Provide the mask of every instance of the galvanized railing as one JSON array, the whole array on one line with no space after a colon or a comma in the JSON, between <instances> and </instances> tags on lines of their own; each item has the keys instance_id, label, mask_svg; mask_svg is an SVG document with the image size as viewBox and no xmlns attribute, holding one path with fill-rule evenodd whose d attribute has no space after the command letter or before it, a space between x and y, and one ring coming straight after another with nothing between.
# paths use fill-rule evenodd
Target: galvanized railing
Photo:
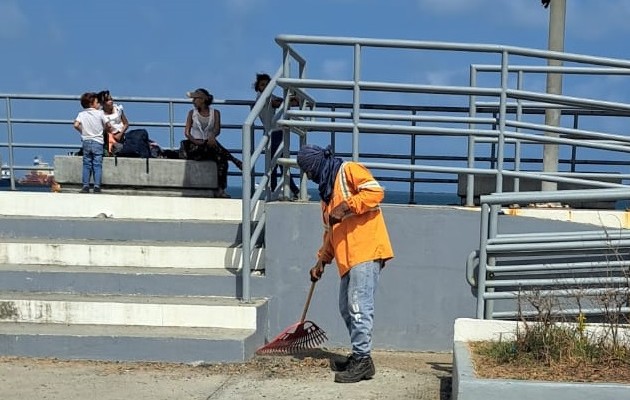
<instances>
[{"instance_id":1,"label":"galvanized railing","mask_svg":"<svg viewBox=\"0 0 630 400\"><path fill-rule=\"evenodd\" d=\"M319 96L351 97L349 111L316 108L292 110L285 107L283 117L277 122L285 128L285 146L290 148L290 131L298 135L300 144L315 140L321 133L339 136L350 132L350 142L343 147L336 144L336 153L346 154L374 170L405 171L413 181L418 173L435 175L466 174L468 183L466 204L473 205L474 176L493 176L494 192L503 192L504 178L516 179L516 188L521 178L550 182L559 182L602 188L626 187L621 183L599 181L597 176L576 173L574 166L568 171L521 170L521 145L570 147L574 156L576 148L610 152L629 153L630 138L625 135L594 130L578 129L576 121L572 127L546 125L534 120L523 120L524 110L533 110L535 114L550 109L629 116L630 104L589 97L545 94L539 90L523 90L522 76L530 66L510 67L510 61L527 59L542 64L535 67L546 73L564 73L563 67L546 67L548 59L586 65L598 74L606 74L599 68L614 68L613 74L630 69L630 61L507 46L398 40L281 35L275 40L283 50L283 64L273 83L284 89L285 99L288 93L309 93L317 106ZM416 60L430 51L467 54L466 65L477 65L472 55L492 56L499 72L499 85L479 86L475 74L471 72L469 81L458 85L439 85L396 81L386 69L381 77L365 78L364 60L369 50L415 52ZM417 164L417 159L378 163L370 161L359 148L379 147L378 141L369 138L377 135L388 137L406 135L411 138L411 148L416 150L416 138L465 138L467 161L466 166ZM375 93L384 96L394 93L416 96L442 96L467 107L466 115L404 115L385 109L374 112L365 107L364 96ZM323 54L327 48L345 48L349 50L350 77L343 79L305 75L306 57L298 55L311 51L314 46ZM492 168L479 168L477 157L479 143L491 143L494 152ZM622 183L630 175L604 172L600 177L618 177ZM292 73L290 58L300 59L298 76ZM280 164L295 167L295 161L288 157L277 159ZM510 74L513 70L520 74L515 86L510 84ZM509 144L516 146L513 159L506 156ZM243 191L253 191L250 180L244 181ZM493 99L495 107L488 107L480 99ZM255 118L261 106L257 104L249 119ZM498 206L492 206L491 215L498 215ZM244 245L243 252L251 251L251 246ZM244 128L243 141L249 136ZM513 168L509 169L508 162L512 162ZM274 86L268 85L270 94ZM485 107L486 115L480 112ZM245 219L244 226L250 226Z\"/></svg>"},{"instance_id":2,"label":"galvanized railing","mask_svg":"<svg viewBox=\"0 0 630 400\"><path fill-rule=\"evenodd\" d=\"M4 105L0 110L0 132L4 131L6 135L0 135L0 159L11 177L10 187L16 191L16 171L23 171L47 169L53 170L52 159L56 154L77 151L80 147L80 139L77 132L72 128L73 119L80 110L80 95L72 95L0 94L0 105ZM190 99L119 96L114 100L124 105L131 128L147 128L151 138L167 150L179 147L179 140L184 140L183 130L186 113L191 108ZM228 132L240 131L242 124L234 115L247 115L254 102L250 100L215 100L215 106L227 115L221 127L223 134L218 138L230 151L240 154L240 136ZM50 168L25 164L24 160L31 160L37 154L50 162Z\"/></svg>"},{"instance_id":3,"label":"galvanized railing","mask_svg":"<svg viewBox=\"0 0 630 400\"><path fill-rule=\"evenodd\" d=\"M283 53L282 65L257 103L249 100L216 100L216 106L222 111L223 131L241 131L239 137L225 133L219 138L230 150L238 152L240 145L232 140L240 138L243 151L243 254L251 254L264 229L264 215L257 216L257 201L276 197L267 188L271 168L277 163L295 167L294 155L297 147L290 142L297 137L299 146L307 141L333 145L337 154L363 162L374 171L379 180L408 184L410 203L420 185L425 193L434 187L454 186L462 174L469 177L466 203L470 206L475 177L488 176L495 180L494 192L502 192L504 179L513 179L518 190L519 179L569 183L601 188L624 187L618 183L604 182L596 179L615 177L622 183L629 178L615 157L628 152L630 141L621 128L619 132L581 126L584 119L630 116L630 105L590 93L583 95L548 95L536 86L525 88L524 73L577 73L576 66L546 67L548 58L580 65L579 75L628 75L629 61L495 45L281 35L276 39ZM53 151L78 148L78 137L71 127L71 118L79 111L78 96L16 95L0 95L5 104L5 115L0 114L0 126L6 125L7 139L0 146L11 171L33 168L15 162L15 152L20 149L46 149ZM448 58L451 69L455 64L450 56L457 55L465 78L450 84L427 84L419 80L402 82L388 70L374 71L369 62L373 51L411 54L414 62L428 54L438 52ZM120 97L134 127L149 127L152 138L172 148L177 147L176 130L181 129L190 105L186 99ZM297 96L303 102L300 108L289 108L287 101L278 113L278 122L285 129L283 146L273 155L268 153L269 137L255 122L266 100L277 87L282 88L284 97ZM326 58L326 49L348 49L349 76L333 79L329 76L306 75L308 54L313 46L323 50L318 59ZM556 145L569 151L560 158L559 171L543 172L539 149L545 145ZM569 125L548 126L538 120L550 107L574 118ZM481 72L496 72L498 83L481 85L475 74L469 72L472 64ZM244 257L243 298L249 302L249 257ZM34 141L33 127L45 129L46 140ZM73 103L71 110L58 111L54 102ZM156 120L156 110L133 109L137 106L158 106L161 119ZM288 167L279 190L288 193ZM31 107L21 102L52 102L43 107ZM248 115L244 123L236 109L244 109ZM260 221L252 233L250 222L257 217ZM391 94L403 96L396 101L385 101ZM301 196L306 197L306 182L302 179ZM578 153L596 150L595 156ZM50 115L40 118L42 109ZM516 81L509 78L516 73Z\"/></svg>"},{"instance_id":4,"label":"galvanized railing","mask_svg":"<svg viewBox=\"0 0 630 400\"><path fill-rule=\"evenodd\" d=\"M599 228L583 231L537 231L507 234L499 232L501 216L490 209L504 205L543 202L559 202L593 200L630 200L630 187L617 189L577 190L546 192L503 193L482 196L480 244L480 250L471 254L467 264L467 280L477 291L477 318L525 318L546 313L550 315L595 315L630 312L630 232L621 228ZM497 301L501 309L495 310Z\"/></svg>"}]
</instances>

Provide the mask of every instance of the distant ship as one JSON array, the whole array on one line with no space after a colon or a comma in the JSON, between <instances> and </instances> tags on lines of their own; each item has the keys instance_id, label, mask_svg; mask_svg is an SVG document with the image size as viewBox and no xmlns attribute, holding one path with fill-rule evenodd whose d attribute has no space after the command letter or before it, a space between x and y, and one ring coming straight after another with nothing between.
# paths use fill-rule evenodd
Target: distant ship
<instances>
[{"instance_id":1,"label":"distant ship","mask_svg":"<svg viewBox=\"0 0 630 400\"><path fill-rule=\"evenodd\" d=\"M9 186L10 186L11 173L8 164L4 163L3 163L0 169L1 173L0 178L0 187Z\"/></svg>"},{"instance_id":2,"label":"distant ship","mask_svg":"<svg viewBox=\"0 0 630 400\"><path fill-rule=\"evenodd\" d=\"M33 161L33 165L40 168L31 171L26 175L18 180L17 183L23 186L49 186L53 183L54 179L54 172L49 169L49 164L45 162L38 156L36 156Z\"/></svg>"}]
</instances>

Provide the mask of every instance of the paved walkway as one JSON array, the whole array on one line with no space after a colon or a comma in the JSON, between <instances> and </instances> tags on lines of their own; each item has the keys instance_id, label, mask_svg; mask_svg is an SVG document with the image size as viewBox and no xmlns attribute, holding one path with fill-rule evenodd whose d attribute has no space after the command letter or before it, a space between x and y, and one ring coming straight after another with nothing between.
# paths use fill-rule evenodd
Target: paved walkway
<instances>
[{"instance_id":1,"label":"paved walkway","mask_svg":"<svg viewBox=\"0 0 630 400\"><path fill-rule=\"evenodd\" d=\"M0 358L0 400L123 400L166 400L179 399L192 400L263 399L294 400L323 399L411 399L450 400L452 355L445 353L374 352L377 374L374 379L354 384L337 384L333 382L333 373L329 368L330 355L343 353L318 350L304 356L258 357L248 363L200 366L154 363L121 363L78 361L67 361L6 357Z\"/></svg>"}]
</instances>

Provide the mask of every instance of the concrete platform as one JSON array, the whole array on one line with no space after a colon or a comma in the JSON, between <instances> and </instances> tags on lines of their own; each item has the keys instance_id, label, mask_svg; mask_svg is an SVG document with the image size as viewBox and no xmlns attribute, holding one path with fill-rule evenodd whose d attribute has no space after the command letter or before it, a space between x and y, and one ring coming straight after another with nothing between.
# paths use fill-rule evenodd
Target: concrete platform
<instances>
[{"instance_id":1,"label":"concrete platform","mask_svg":"<svg viewBox=\"0 0 630 400\"><path fill-rule=\"evenodd\" d=\"M233 297L203 296L165 296L0 292L0 347L3 355L73 359L142 361L197 362L242 362L250 357L264 342L264 327L268 311L267 300L258 298L249 303L244 303Z\"/></svg>"},{"instance_id":2,"label":"concrete platform","mask_svg":"<svg viewBox=\"0 0 630 400\"><path fill-rule=\"evenodd\" d=\"M17 192L0 192L0 215L13 216L77 218L109 218L139 220L151 219L156 220L171 220L242 221L242 203L240 199L199 198L185 197L155 196L134 196L110 194L105 193L97 195L91 194L39 192ZM258 205L253 219L258 219L263 202Z\"/></svg>"},{"instance_id":3,"label":"concrete platform","mask_svg":"<svg viewBox=\"0 0 630 400\"><path fill-rule=\"evenodd\" d=\"M44 293L0 293L0 321L5 322L54 324L151 326L158 327L189 327L243 329L257 329L256 315L267 302L262 299L254 300L250 303L244 303L235 298L212 296L150 296Z\"/></svg>"},{"instance_id":4,"label":"concrete platform","mask_svg":"<svg viewBox=\"0 0 630 400\"><path fill-rule=\"evenodd\" d=\"M230 243L220 242L171 242L149 243L113 240L106 241L64 240L11 238L4 238L0 244L0 264L20 264L70 266L88 265L92 267L121 267L201 269L215 268L224 269L238 269L242 267L242 250L240 246L234 246ZM252 260L252 265L259 269L264 269L264 248L256 248Z\"/></svg>"},{"instance_id":5,"label":"concrete platform","mask_svg":"<svg viewBox=\"0 0 630 400\"><path fill-rule=\"evenodd\" d=\"M245 354L249 354L259 346L261 340L254 329L234 329L212 328L123 326L99 325L68 325L56 324L13 323L0 325L0 343L4 355L72 359L122 361L163 361L183 363L226 362L242 362Z\"/></svg>"},{"instance_id":6,"label":"concrete platform","mask_svg":"<svg viewBox=\"0 0 630 400\"><path fill-rule=\"evenodd\" d=\"M94 267L84 266L26 265L0 264L0 291L21 291L29 293L35 292L86 293L95 293L125 295L190 296L229 296L235 298L242 298L242 277L240 271L220 268L206 269L112 267L104 266ZM265 278L260 272L254 272L251 277L254 283Z\"/></svg>"},{"instance_id":7,"label":"concrete platform","mask_svg":"<svg viewBox=\"0 0 630 400\"><path fill-rule=\"evenodd\" d=\"M67 359L188 362L242 362L252 357L269 335L267 300L259 297L247 303L242 302L241 200L172 196L147 196L38 192L1 192L0 197L0 354ZM264 250L260 247L253 258L252 269L264 269ZM263 271L253 271L252 279L265 280Z\"/></svg>"},{"instance_id":8,"label":"concrete platform","mask_svg":"<svg viewBox=\"0 0 630 400\"><path fill-rule=\"evenodd\" d=\"M137 243L191 242L198 242L202 240L207 243L222 242L233 244L241 244L241 221L234 221L214 220L210 221L200 220L187 220L145 219L140 221L136 219L104 218L46 217L14 216L3 215L0 219L0 238L44 238L54 240L95 240L99 241L108 240L133 241Z\"/></svg>"},{"instance_id":9,"label":"concrete platform","mask_svg":"<svg viewBox=\"0 0 630 400\"><path fill-rule=\"evenodd\" d=\"M189 190L214 190L218 188L217 168L215 161L196 161L153 158L145 159L139 158L105 157L103 161L103 167L102 184L103 188L138 189L148 189L174 191ZM54 163L55 181L63 186L81 186L82 178L82 156L55 156Z\"/></svg>"}]
</instances>

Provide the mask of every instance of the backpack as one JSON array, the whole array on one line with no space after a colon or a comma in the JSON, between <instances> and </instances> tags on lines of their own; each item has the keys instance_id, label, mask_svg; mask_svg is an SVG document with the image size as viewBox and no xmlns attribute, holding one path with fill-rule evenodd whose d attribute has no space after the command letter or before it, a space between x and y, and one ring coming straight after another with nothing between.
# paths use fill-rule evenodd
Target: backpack
<instances>
[{"instance_id":1,"label":"backpack","mask_svg":"<svg viewBox=\"0 0 630 400\"><path fill-rule=\"evenodd\" d=\"M119 157L132 157L149 158L151 157L151 153L149 137L147 130L143 129L134 129L125 133L125 137L122 148L116 155Z\"/></svg>"}]
</instances>

